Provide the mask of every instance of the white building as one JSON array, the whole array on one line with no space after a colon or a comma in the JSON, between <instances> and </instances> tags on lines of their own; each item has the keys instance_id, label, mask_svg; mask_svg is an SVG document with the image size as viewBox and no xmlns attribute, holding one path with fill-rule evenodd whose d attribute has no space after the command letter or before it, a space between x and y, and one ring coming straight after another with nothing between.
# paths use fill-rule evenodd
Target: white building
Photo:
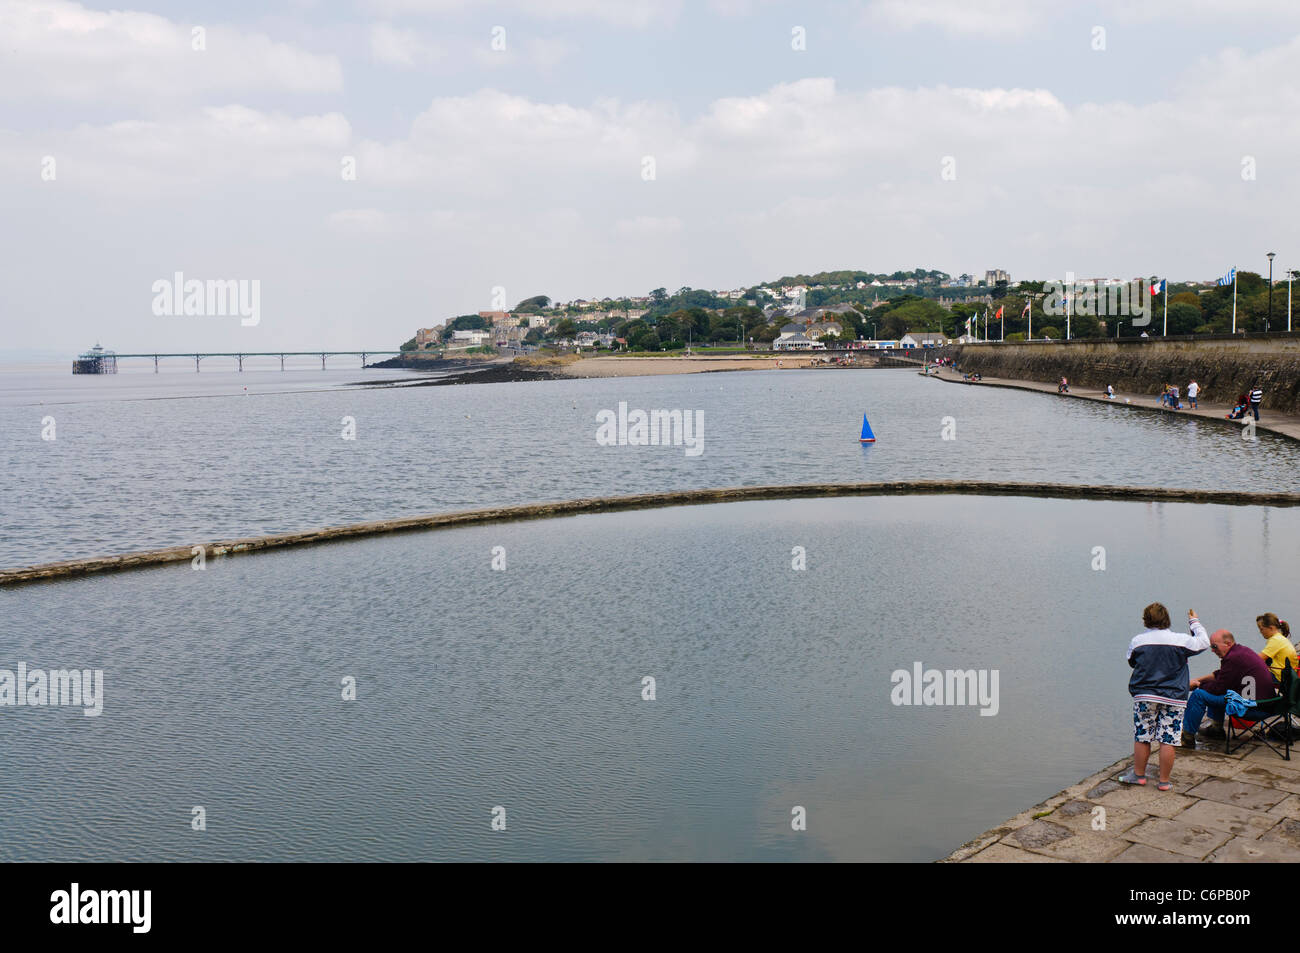
<instances>
[{"instance_id":1,"label":"white building","mask_svg":"<svg viewBox=\"0 0 1300 953\"><path fill-rule=\"evenodd\" d=\"M477 329L457 330L452 332L451 345L461 347L473 347L482 346L492 336L490 331Z\"/></svg>"}]
</instances>

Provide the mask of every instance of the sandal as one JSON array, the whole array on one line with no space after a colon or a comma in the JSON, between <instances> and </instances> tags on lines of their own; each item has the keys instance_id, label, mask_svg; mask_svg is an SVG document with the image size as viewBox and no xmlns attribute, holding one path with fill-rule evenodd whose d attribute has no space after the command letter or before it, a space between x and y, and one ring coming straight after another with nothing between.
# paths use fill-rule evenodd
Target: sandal
<instances>
[{"instance_id":1,"label":"sandal","mask_svg":"<svg viewBox=\"0 0 1300 953\"><path fill-rule=\"evenodd\" d=\"M1160 781L1157 785L1157 790L1164 792L1170 791L1172 788L1172 781Z\"/></svg>"},{"instance_id":2,"label":"sandal","mask_svg":"<svg viewBox=\"0 0 1300 953\"><path fill-rule=\"evenodd\" d=\"M1142 786L1146 784L1147 780L1145 776L1137 776L1134 772L1131 768L1116 779L1119 783Z\"/></svg>"}]
</instances>

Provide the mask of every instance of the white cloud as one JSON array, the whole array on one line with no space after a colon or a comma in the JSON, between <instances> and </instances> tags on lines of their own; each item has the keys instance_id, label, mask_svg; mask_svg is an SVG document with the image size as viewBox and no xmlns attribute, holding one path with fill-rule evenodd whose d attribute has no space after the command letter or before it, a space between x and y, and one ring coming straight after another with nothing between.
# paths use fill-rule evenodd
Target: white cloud
<instances>
[{"instance_id":1,"label":"white cloud","mask_svg":"<svg viewBox=\"0 0 1300 953\"><path fill-rule=\"evenodd\" d=\"M92 10L70 0L0 0L0 41L5 48L0 60L0 99L141 105L211 94L261 90L296 92L336 91L342 88L342 71L337 57L312 53L258 34L246 33L215 24L182 24L150 13ZM204 29L203 50L194 50L196 26Z\"/></svg>"},{"instance_id":2,"label":"white cloud","mask_svg":"<svg viewBox=\"0 0 1300 953\"><path fill-rule=\"evenodd\" d=\"M866 7L867 20L876 25L906 30L921 28L938 28L948 32L1010 37L1024 35L1038 26L1044 12L1059 12L1060 7L1045 4L1038 0L871 0Z\"/></svg>"},{"instance_id":3,"label":"white cloud","mask_svg":"<svg viewBox=\"0 0 1300 953\"><path fill-rule=\"evenodd\" d=\"M387 15L418 14L443 16L472 10L480 16L521 17L559 21L589 20L621 28L643 29L655 25L670 24L678 18L683 7L683 0L541 0L413 0L370 0L369 6Z\"/></svg>"}]
</instances>

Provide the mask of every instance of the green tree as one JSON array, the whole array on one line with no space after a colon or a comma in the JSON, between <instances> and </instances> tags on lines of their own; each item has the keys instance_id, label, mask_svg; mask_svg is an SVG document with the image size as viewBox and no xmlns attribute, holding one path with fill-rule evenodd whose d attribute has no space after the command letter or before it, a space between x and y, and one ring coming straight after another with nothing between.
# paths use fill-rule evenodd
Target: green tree
<instances>
[{"instance_id":1,"label":"green tree","mask_svg":"<svg viewBox=\"0 0 1300 953\"><path fill-rule=\"evenodd\" d=\"M572 338L577 332L577 328L574 322L568 318L562 318L555 323L552 333L554 337L562 339L567 338Z\"/></svg>"},{"instance_id":2,"label":"green tree","mask_svg":"<svg viewBox=\"0 0 1300 953\"><path fill-rule=\"evenodd\" d=\"M551 299L545 295L537 295L526 299L518 304L513 310L514 312L527 313L539 313L551 304Z\"/></svg>"}]
</instances>

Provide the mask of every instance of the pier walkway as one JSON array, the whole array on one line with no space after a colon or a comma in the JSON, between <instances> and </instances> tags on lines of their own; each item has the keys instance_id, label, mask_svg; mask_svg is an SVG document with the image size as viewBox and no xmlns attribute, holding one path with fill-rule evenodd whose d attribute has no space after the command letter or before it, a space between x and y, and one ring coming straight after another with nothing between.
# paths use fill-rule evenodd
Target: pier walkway
<instances>
[{"instance_id":1,"label":"pier walkway","mask_svg":"<svg viewBox=\"0 0 1300 953\"><path fill-rule=\"evenodd\" d=\"M1095 863L1300 862L1300 760L1295 749L1289 762L1257 742L1226 756L1223 744L1198 739L1196 750L1179 748L1172 774L1173 790L1164 793L1156 790L1158 745L1153 745L1146 786L1123 785L1114 779L1132 764L1132 754L963 845L942 862L1090 862Z\"/></svg>"},{"instance_id":2,"label":"pier walkway","mask_svg":"<svg viewBox=\"0 0 1300 953\"><path fill-rule=\"evenodd\" d=\"M1226 416L1232 408L1231 404L1201 400L1199 410L1190 409L1185 395L1181 398L1184 410L1172 410L1162 405L1157 395L1116 392L1114 399L1107 399L1103 391L1093 388L1071 386L1069 395L1058 395L1056 382L1050 383L1002 378L986 377L981 381L970 385L1014 388L1048 394L1066 399L1092 400L1129 409L1189 416L1213 420L1240 430L1244 423L1240 420L1227 420ZM1282 414L1268 409L1268 395L1266 391L1256 429L1275 433L1300 441L1300 416ZM965 383L962 374L942 366L936 374L932 364L929 376L948 382ZM1185 392L1185 383L1180 386Z\"/></svg>"}]
</instances>

